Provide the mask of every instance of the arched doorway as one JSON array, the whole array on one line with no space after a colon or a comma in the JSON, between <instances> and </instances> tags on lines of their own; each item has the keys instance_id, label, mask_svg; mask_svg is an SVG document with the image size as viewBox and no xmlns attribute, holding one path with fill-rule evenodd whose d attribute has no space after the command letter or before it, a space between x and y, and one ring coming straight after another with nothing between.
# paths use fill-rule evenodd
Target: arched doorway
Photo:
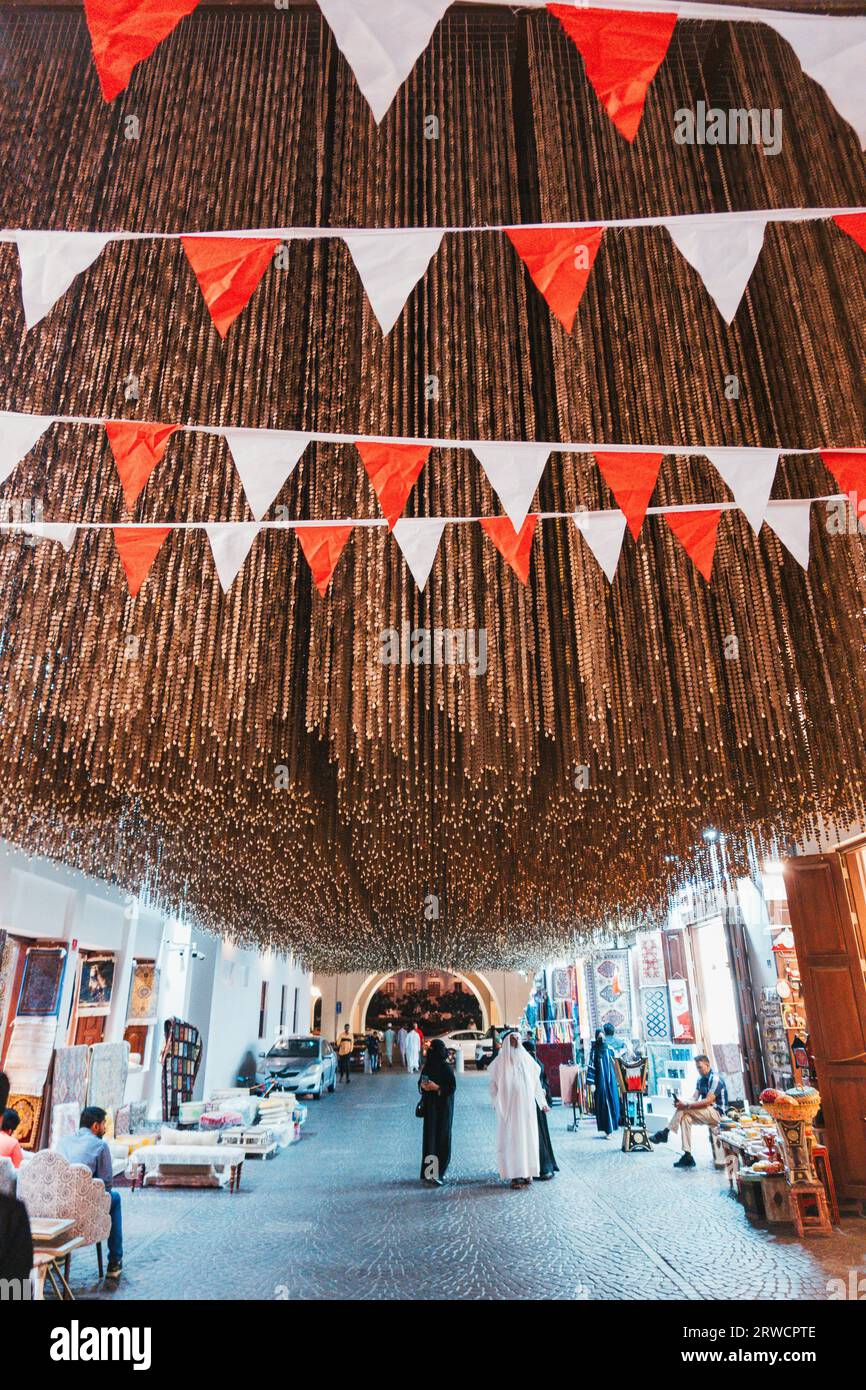
<instances>
[{"instance_id":1,"label":"arched doorway","mask_svg":"<svg viewBox=\"0 0 866 1390\"><path fill-rule=\"evenodd\" d=\"M501 1023L501 1012L496 994L484 977L474 972L447 971L443 972L459 980L473 995L481 1010L481 1026L485 1031L491 1024ZM351 1008L350 1017L353 1031L365 1032L367 1024L367 1011L371 1000L387 981L397 976L404 975L405 971L388 971L367 976L358 989Z\"/></svg>"}]
</instances>

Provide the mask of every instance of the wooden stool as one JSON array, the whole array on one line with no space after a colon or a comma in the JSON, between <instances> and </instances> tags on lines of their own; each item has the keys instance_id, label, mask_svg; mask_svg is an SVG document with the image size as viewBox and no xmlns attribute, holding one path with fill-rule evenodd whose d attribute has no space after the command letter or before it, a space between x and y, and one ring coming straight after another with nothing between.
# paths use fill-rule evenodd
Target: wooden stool
<instances>
[{"instance_id":1,"label":"wooden stool","mask_svg":"<svg viewBox=\"0 0 866 1390\"><path fill-rule=\"evenodd\" d=\"M766 1219L769 1224L788 1223L793 1221L789 1199L790 1189L784 1174L766 1174L762 1180L763 1199Z\"/></svg>"},{"instance_id":2,"label":"wooden stool","mask_svg":"<svg viewBox=\"0 0 866 1390\"><path fill-rule=\"evenodd\" d=\"M824 1188L827 1198L831 1221L836 1226L839 1221L839 1210L828 1152L826 1146L818 1144L812 1144L812 1156L816 1173Z\"/></svg>"},{"instance_id":3,"label":"wooden stool","mask_svg":"<svg viewBox=\"0 0 866 1390\"><path fill-rule=\"evenodd\" d=\"M746 1211L750 1214L761 1219L765 1219L765 1210L763 1196L763 1185L761 1179L746 1176L747 1170L743 1172L737 1172L736 1183L738 1195Z\"/></svg>"},{"instance_id":4,"label":"wooden stool","mask_svg":"<svg viewBox=\"0 0 866 1390\"><path fill-rule=\"evenodd\" d=\"M788 1196L792 1217L797 1235L802 1238L808 1235L832 1235L832 1230L826 1193L821 1183L804 1183L789 1187Z\"/></svg>"}]
</instances>

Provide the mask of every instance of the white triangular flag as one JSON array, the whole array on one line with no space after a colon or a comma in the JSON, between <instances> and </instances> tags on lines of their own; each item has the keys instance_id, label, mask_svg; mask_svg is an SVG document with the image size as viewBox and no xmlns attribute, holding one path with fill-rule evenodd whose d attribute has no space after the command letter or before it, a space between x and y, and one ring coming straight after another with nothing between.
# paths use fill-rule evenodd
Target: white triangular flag
<instances>
[{"instance_id":1,"label":"white triangular flag","mask_svg":"<svg viewBox=\"0 0 866 1390\"><path fill-rule=\"evenodd\" d=\"M549 457L550 450L547 446L528 443L488 443L474 442L472 449L483 468L491 487L499 499L515 530L519 531L523 524Z\"/></svg>"},{"instance_id":2,"label":"white triangular flag","mask_svg":"<svg viewBox=\"0 0 866 1390\"><path fill-rule=\"evenodd\" d=\"M838 112L855 130L862 148L866 151L866 17L843 17L776 15L768 12L762 15L762 21L781 35L795 51L804 72L824 89Z\"/></svg>"},{"instance_id":3,"label":"white triangular flag","mask_svg":"<svg viewBox=\"0 0 866 1390\"><path fill-rule=\"evenodd\" d=\"M598 512L578 512L573 514L574 523L586 541L609 581L613 582L621 551L626 525L626 517L619 509L612 509Z\"/></svg>"},{"instance_id":4,"label":"white triangular flag","mask_svg":"<svg viewBox=\"0 0 866 1390\"><path fill-rule=\"evenodd\" d=\"M76 276L89 267L112 239L110 234L20 231L15 234L20 264L22 297L27 330L33 328L52 308L69 287Z\"/></svg>"},{"instance_id":5,"label":"white triangular flag","mask_svg":"<svg viewBox=\"0 0 866 1390\"><path fill-rule=\"evenodd\" d=\"M421 519L401 518L394 525L393 534L419 589L424 590L432 567L446 522L438 518L425 518Z\"/></svg>"},{"instance_id":6,"label":"white triangular flag","mask_svg":"<svg viewBox=\"0 0 866 1390\"><path fill-rule=\"evenodd\" d=\"M0 484L5 481L19 462L23 460L56 417L0 411Z\"/></svg>"},{"instance_id":7,"label":"white triangular flag","mask_svg":"<svg viewBox=\"0 0 866 1390\"><path fill-rule=\"evenodd\" d=\"M808 569L810 554L810 522L811 500L783 500L769 503L764 518L767 524L804 569Z\"/></svg>"},{"instance_id":8,"label":"white triangular flag","mask_svg":"<svg viewBox=\"0 0 866 1390\"><path fill-rule=\"evenodd\" d=\"M721 214L676 218L664 224L681 254L697 272L727 323L732 322L762 247L767 219L759 216L749 218Z\"/></svg>"},{"instance_id":9,"label":"white triangular flag","mask_svg":"<svg viewBox=\"0 0 866 1390\"><path fill-rule=\"evenodd\" d=\"M250 508L256 520L261 520L295 467L310 440L310 436L299 432L246 429L226 429L222 432L228 444Z\"/></svg>"},{"instance_id":10,"label":"white triangular flag","mask_svg":"<svg viewBox=\"0 0 866 1390\"><path fill-rule=\"evenodd\" d=\"M261 527L254 523L213 523L205 527L223 592L227 593L241 568Z\"/></svg>"},{"instance_id":11,"label":"white triangular flag","mask_svg":"<svg viewBox=\"0 0 866 1390\"><path fill-rule=\"evenodd\" d=\"M348 233L343 236L362 282L370 304L384 335L389 333L400 315L411 292L425 273L430 261L439 249L443 235L441 230L407 230Z\"/></svg>"},{"instance_id":12,"label":"white triangular flag","mask_svg":"<svg viewBox=\"0 0 866 1390\"><path fill-rule=\"evenodd\" d=\"M429 43L434 30L449 7L450 0L374 0L319 0L319 4L339 48L354 73L358 86L370 105L377 124L383 119L400 87Z\"/></svg>"},{"instance_id":13,"label":"white triangular flag","mask_svg":"<svg viewBox=\"0 0 866 1390\"><path fill-rule=\"evenodd\" d=\"M743 512L756 535L760 532L777 470L779 454L777 450L720 448L706 450L706 455L732 493L738 506Z\"/></svg>"},{"instance_id":14,"label":"white triangular flag","mask_svg":"<svg viewBox=\"0 0 866 1390\"><path fill-rule=\"evenodd\" d=\"M35 523L19 528L23 531L39 540L51 540L59 542L66 553L68 553L73 543L77 529L75 524L49 523Z\"/></svg>"}]
</instances>

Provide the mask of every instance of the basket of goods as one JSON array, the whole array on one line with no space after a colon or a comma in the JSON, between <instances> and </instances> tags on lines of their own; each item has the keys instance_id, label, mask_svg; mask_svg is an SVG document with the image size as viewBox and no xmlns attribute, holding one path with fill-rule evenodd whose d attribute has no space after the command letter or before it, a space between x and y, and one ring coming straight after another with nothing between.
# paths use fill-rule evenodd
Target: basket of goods
<instances>
[{"instance_id":1,"label":"basket of goods","mask_svg":"<svg viewBox=\"0 0 866 1390\"><path fill-rule=\"evenodd\" d=\"M760 1173L766 1175L776 1175L784 1173L784 1166L781 1161L765 1158L759 1160L752 1165L751 1171L755 1173Z\"/></svg>"},{"instance_id":2,"label":"basket of goods","mask_svg":"<svg viewBox=\"0 0 866 1390\"><path fill-rule=\"evenodd\" d=\"M812 1087L796 1087L782 1093L771 1088L762 1092L760 1099L768 1113L773 1116L780 1142L780 1151L789 1183L793 1185L801 1183L815 1183L817 1179L812 1163L810 1142L812 1123L821 1105L819 1092Z\"/></svg>"}]
</instances>

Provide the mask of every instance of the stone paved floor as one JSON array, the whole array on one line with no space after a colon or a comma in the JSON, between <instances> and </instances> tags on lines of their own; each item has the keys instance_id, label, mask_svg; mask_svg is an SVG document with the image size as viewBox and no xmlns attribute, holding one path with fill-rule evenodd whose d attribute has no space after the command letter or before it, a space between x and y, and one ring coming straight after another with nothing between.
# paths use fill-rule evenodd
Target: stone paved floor
<instances>
[{"instance_id":1,"label":"stone paved floor","mask_svg":"<svg viewBox=\"0 0 866 1390\"><path fill-rule=\"evenodd\" d=\"M125 1276L114 1298L432 1298L825 1299L828 1280L866 1269L866 1220L848 1219L834 1238L804 1243L751 1223L701 1148L696 1172L673 1171L676 1149L659 1147L651 1154L622 1155L617 1140L603 1141L586 1120L577 1135L565 1131L570 1114L556 1106L550 1120L560 1172L554 1181L517 1192L499 1183L494 1166L494 1121L484 1076L469 1072L459 1078L452 1164L446 1188L429 1190L419 1186L421 1124L414 1118L415 1082L405 1075L355 1076L349 1090L310 1104L303 1140L271 1161L249 1160L237 1196L223 1191L124 1191ZM75 1257L72 1280L80 1297L99 1297L92 1250Z\"/></svg>"}]
</instances>

